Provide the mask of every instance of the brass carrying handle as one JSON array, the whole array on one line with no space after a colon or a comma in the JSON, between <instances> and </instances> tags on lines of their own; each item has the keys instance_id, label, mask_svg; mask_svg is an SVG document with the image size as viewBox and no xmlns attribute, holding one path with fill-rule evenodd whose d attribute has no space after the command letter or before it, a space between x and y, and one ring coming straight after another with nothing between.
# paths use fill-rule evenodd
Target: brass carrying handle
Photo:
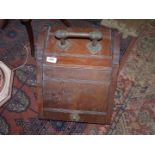
<instances>
[{"instance_id":1,"label":"brass carrying handle","mask_svg":"<svg viewBox=\"0 0 155 155\"><path fill-rule=\"evenodd\" d=\"M60 39L62 44L65 44L65 39L70 38L75 38L73 37L78 38L88 38L93 41L93 45L95 46L96 45L96 41L101 40L103 36L101 32L99 32L95 31L86 33L82 32L70 32L63 30L57 30L55 33L55 37L59 39Z\"/></svg>"}]
</instances>

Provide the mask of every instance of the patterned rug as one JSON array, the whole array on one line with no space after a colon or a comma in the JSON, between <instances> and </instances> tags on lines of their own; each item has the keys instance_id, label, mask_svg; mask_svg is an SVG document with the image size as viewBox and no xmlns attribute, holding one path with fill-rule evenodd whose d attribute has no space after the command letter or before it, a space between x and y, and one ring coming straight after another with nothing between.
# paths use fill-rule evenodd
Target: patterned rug
<instances>
[{"instance_id":1,"label":"patterned rug","mask_svg":"<svg viewBox=\"0 0 155 155\"><path fill-rule=\"evenodd\" d=\"M114 111L111 124L109 125L105 125L81 123L57 121L49 120L51 121L44 120L40 120L37 118L38 114L38 107L36 102L37 94L35 89L36 77L36 66L35 61L30 55L26 65L20 69L16 70L13 85L12 98L0 108L0 134L22 134L26 135L51 134L57 135L66 134L64 135L73 134L114 134L112 135L121 134L155 134L155 62L155 28L146 25L145 31L141 34L130 52L130 54L124 66L120 72L117 84L117 89L115 95ZM5 31L0 31L0 60L4 62L13 68L23 63L26 52L23 46L27 46L30 51L27 34L23 25L22 26L18 20L11 20ZM33 20L32 24L34 29L35 39L36 39L42 27L49 25L60 24L57 20ZM122 54L130 42L131 38L127 38L129 39L122 41L121 52ZM81 26L80 22L73 21L74 23ZM93 26L97 26L94 23Z\"/></svg>"}]
</instances>

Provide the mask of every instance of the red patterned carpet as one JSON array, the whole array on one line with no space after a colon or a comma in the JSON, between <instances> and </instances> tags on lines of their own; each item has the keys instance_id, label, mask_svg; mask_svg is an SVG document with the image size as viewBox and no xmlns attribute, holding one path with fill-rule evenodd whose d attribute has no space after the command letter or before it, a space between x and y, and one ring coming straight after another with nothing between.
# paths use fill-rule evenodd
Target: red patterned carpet
<instances>
[{"instance_id":1,"label":"red patterned carpet","mask_svg":"<svg viewBox=\"0 0 155 155\"><path fill-rule=\"evenodd\" d=\"M117 89L115 95L115 102L113 118L111 124L112 125L103 125L69 122L40 120L37 118L38 112L38 107L36 102L37 94L35 90L36 76L36 67L34 59L29 56L27 64L23 67L17 70L15 74L13 85L12 98L4 105L0 109L0 134L28 134L32 135L37 134L115 134L155 134L155 62L155 28L146 26L145 31L141 34L132 48L129 56L124 66L120 72L117 85ZM4 62L13 68L23 63L26 55L26 52L23 47L25 44L29 50L28 38L24 26L21 25L18 20L12 20L5 30L0 32L0 60ZM33 20L33 26L36 39L41 28L48 25L61 24L56 20ZM123 53L130 41L130 38L122 42L121 51ZM75 23L77 26L81 26L81 22Z\"/></svg>"}]
</instances>

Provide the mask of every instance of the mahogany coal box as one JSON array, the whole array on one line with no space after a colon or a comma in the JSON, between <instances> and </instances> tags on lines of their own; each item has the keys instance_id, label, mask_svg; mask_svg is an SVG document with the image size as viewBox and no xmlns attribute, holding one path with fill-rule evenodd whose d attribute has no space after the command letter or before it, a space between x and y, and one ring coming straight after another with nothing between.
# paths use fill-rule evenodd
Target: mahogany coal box
<instances>
[{"instance_id":1,"label":"mahogany coal box","mask_svg":"<svg viewBox=\"0 0 155 155\"><path fill-rule=\"evenodd\" d=\"M37 75L37 88L38 94L39 114L39 118L44 119L71 121L106 124L110 124L113 109L114 95L117 80L117 76L119 67L119 54L120 50L119 46L120 42L119 34L116 32L104 27L98 29L92 28L78 28L52 27L48 27L43 29L38 38L37 45L37 51L36 55L38 72Z\"/></svg>"}]
</instances>

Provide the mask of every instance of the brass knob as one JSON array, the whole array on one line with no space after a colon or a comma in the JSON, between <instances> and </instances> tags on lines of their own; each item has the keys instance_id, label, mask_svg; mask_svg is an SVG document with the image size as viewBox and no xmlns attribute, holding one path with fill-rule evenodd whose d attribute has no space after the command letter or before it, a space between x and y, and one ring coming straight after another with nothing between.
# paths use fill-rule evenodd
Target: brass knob
<instances>
[{"instance_id":1,"label":"brass knob","mask_svg":"<svg viewBox=\"0 0 155 155\"><path fill-rule=\"evenodd\" d=\"M71 121L79 121L80 119L80 118L79 114L75 113L71 113L73 114L70 114L70 117Z\"/></svg>"}]
</instances>

